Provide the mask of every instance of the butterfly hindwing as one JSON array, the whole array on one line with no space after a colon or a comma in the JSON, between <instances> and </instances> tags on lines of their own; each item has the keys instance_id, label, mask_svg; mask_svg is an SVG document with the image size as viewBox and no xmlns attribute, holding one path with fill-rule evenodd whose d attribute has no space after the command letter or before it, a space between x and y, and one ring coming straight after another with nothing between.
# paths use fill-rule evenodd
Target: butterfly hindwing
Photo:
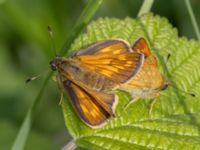
<instances>
[{"instance_id":1,"label":"butterfly hindwing","mask_svg":"<svg viewBox=\"0 0 200 150\"><path fill-rule=\"evenodd\" d=\"M144 38L141 37L136 41L132 47L132 50L135 51L140 52L144 54L145 58L143 66L142 66L140 71L134 78L134 79L127 84L132 86L132 88L138 88L151 89L155 89L159 87L163 84L164 80L163 77L160 72L158 66L157 60L155 56L151 54L151 52L147 42Z\"/></svg>"},{"instance_id":2,"label":"butterfly hindwing","mask_svg":"<svg viewBox=\"0 0 200 150\"><path fill-rule=\"evenodd\" d=\"M135 75L133 79L128 82L128 83L123 85L122 88L123 89L128 91L131 92L134 97L140 97L144 98L153 97L159 93L159 91L163 89L164 86L165 88L166 82L166 81L162 74L160 73L157 60L156 58L151 52L147 43L144 38L139 38L132 47L132 50L135 51L143 53L145 57L144 63L139 72Z\"/></svg>"},{"instance_id":3,"label":"butterfly hindwing","mask_svg":"<svg viewBox=\"0 0 200 150\"><path fill-rule=\"evenodd\" d=\"M133 89L138 88L150 89L154 89L158 88L163 84L164 80L164 79L159 70L157 65L157 61L155 57L155 56L152 55L148 57L145 60L144 64L141 69L139 73L135 76L133 80L131 80L128 84L132 86Z\"/></svg>"},{"instance_id":4,"label":"butterfly hindwing","mask_svg":"<svg viewBox=\"0 0 200 150\"><path fill-rule=\"evenodd\" d=\"M140 37L142 38L140 38L136 41L132 47L132 50L136 52L140 52L144 54L145 58L151 55L151 52L147 42L144 38Z\"/></svg>"}]
</instances>

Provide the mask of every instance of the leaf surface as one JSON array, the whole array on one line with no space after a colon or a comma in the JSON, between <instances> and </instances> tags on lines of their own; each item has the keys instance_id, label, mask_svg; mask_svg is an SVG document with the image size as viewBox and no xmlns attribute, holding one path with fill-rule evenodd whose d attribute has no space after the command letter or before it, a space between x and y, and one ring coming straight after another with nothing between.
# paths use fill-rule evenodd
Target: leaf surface
<instances>
[{"instance_id":1,"label":"leaf surface","mask_svg":"<svg viewBox=\"0 0 200 150\"><path fill-rule=\"evenodd\" d=\"M112 118L107 121L106 125L98 129L92 129L87 126L78 118L71 105L66 99L62 105L66 124L66 125L70 133L75 140L78 146L88 149L105 149L109 150L130 149L200 149L200 102L199 98L200 84L200 43L194 40L189 40L184 37L179 37L176 29L169 23L167 19L149 13L136 19L127 18L123 20L112 18L101 18L88 25L86 32L79 36L71 47L71 52L87 46L97 41L116 38L119 38L127 41L131 44L135 42L139 37L145 37L148 41L153 52L158 58L161 70L170 81L174 84L175 88L171 87L161 93L156 102L150 115L149 112L150 100L140 100L133 104L126 110L124 110L124 106L131 100L129 95L122 91L116 91L119 97L119 103L116 112L116 118ZM189 92L195 93L196 97L193 97L186 94L176 88ZM168 54L171 54L171 57L167 63L165 63Z\"/></svg>"}]
</instances>

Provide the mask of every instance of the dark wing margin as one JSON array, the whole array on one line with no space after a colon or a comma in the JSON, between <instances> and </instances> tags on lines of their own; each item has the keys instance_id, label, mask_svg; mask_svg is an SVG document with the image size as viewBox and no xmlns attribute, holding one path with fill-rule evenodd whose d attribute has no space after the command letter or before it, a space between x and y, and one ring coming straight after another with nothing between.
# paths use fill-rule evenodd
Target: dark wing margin
<instances>
[{"instance_id":1,"label":"dark wing margin","mask_svg":"<svg viewBox=\"0 0 200 150\"><path fill-rule=\"evenodd\" d=\"M114 51L115 53L115 47L119 50L121 50L120 52L123 53L121 51L125 52L131 52L131 49L128 43L125 41L117 39L112 39L114 40L108 40L102 41L92 44L88 47L83 49L81 49L73 55L75 56L90 55L91 55L107 53L112 54ZM111 48L112 48L112 50L108 50Z\"/></svg>"},{"instance_id":2,"label":"dark wing margin","mask_svg":"<svg viewBox=\"0 0 200 150\"><path fill-rule=\"evenodd\" d=\"M68 80L67 80L63 82L64 88L67 93L69 96L70 101L78 115L86 124L93 128L100 127L111 115L112 117L113 111L112 106L113 106L116 100L115 96L111 94L106 94L101 92L97 92L95 91L93 92L87 91L83 88Z\"/></svg>"}]
</instances>

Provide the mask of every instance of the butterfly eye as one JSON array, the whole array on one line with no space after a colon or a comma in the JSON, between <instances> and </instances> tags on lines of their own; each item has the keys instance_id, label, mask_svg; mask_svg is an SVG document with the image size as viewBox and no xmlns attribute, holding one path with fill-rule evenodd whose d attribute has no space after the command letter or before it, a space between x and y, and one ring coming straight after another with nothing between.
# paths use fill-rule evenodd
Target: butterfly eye
<instances>
[{"instance_id":1,"label":"butterfly eye","mask_svg":"<svg viewBox=\"0 0 200 150\"><path fill-rule=\"evenodd\" d=\"M55 60L51 60L53 61L49 61L51 62L49 63L51 67L51 68L53 71L57 70L56 61Z\"/></svg>"},{"instance_id":2,"label":"butterfly eye","mask_svg":"<svg viewBox=\"0 0 200 150\"><path fill-rule=\"evenodd\" d=\"M63 83L64 85L69 86L71 83L71 81L69 80L65 80Z\"/></svg>"}]
</instances>

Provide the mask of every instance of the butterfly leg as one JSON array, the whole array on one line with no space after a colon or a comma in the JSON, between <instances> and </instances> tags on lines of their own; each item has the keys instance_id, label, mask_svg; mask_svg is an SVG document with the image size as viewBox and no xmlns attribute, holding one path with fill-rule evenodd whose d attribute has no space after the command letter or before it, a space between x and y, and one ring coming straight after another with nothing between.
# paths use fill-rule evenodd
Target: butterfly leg
<instances>
[{"instance_id":1,"label":"butterfly leg","mask_svg":"<svg viewBox=\"0 0 200 150\"><path fill-rule=\"evenodd\" d=\"M59 105L61 105L63 101L63 92L64 94L63 88L61 76L57 75L55 79L60 90L61 90L61 94L60 98Z\"/></svg>"},{"instance_id":2,"label":"butterfly leg","mask_svg":"<svg viewBox=\"0 0 200 150\"><path fill-rule=\"evenodd\" d=\"M63 92L61 92L60 101L59 102L59 106L62 104L63 100Z\"/></svg>"},{"instance_id":3,"label":"butterfly leg","mask_svg":"<svg viewBox=\"0 0 200 150\"><path fill-rule=\"evenodd\" d=\"M152 99L150 103L149 114L149 116L152 112L153 108L155 104L158 99L156 98L154 99Z\"/></svg>"},{"instance_id":4,"label":"butterfly leg","mask_svg":"<svg viewBox=\"0 0 200 150\"><path fill-rule=\"evenodd\" d=\"M134 98L125 105L124 110L125 110L132 104L138 101L140 99L137 97L135 98Z\"/></svg>"}]
</instances>

